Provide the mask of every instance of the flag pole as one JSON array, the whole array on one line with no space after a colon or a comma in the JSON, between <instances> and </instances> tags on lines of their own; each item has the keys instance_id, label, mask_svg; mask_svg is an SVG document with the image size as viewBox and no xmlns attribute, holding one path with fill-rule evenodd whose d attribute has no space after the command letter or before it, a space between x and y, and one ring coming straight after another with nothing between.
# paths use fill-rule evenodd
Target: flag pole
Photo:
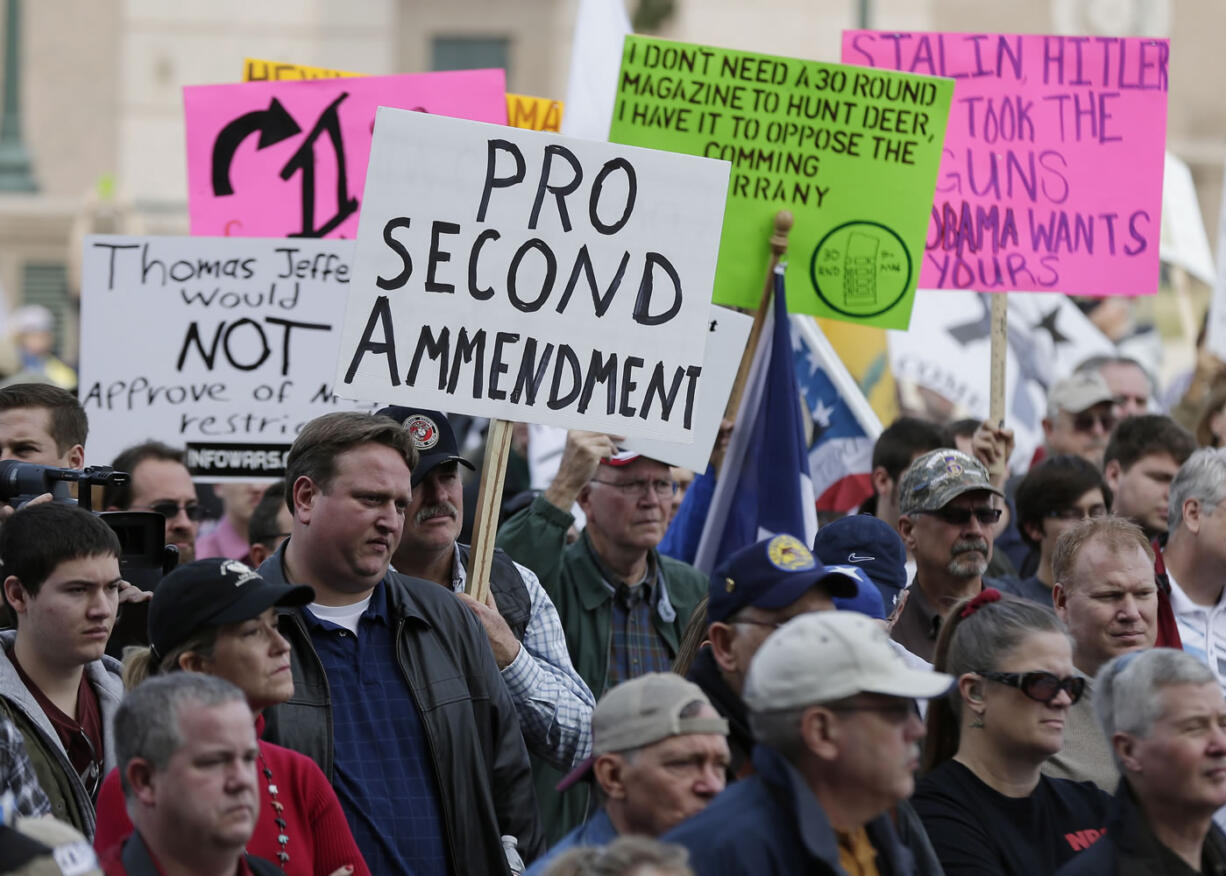
<instances>
[{"instance_id":1,"label":"flag pole","mask_svg":"<svg viewBox=\"0 0 1226 876\"><path fill-rule=\"evenodd\" d=\"M789 234L794 222L793 214L787 210L780 210L775 215L772 232L769 242L771 257L760 302L754 315L753 322L725 410L725 419L735 423L749 373L759 342L774 286L774 272L787 248ZM718 449L713 453L712 460L717 476L723 461L724 449Z\"/></svg>"}]
</instances>

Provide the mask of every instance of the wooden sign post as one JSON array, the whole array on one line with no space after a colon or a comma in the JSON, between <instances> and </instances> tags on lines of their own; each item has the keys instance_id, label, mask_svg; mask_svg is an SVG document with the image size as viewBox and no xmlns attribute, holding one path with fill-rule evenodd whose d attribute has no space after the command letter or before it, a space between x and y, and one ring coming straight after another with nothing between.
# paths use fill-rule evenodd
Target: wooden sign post
<instances>
[{"instance_id":1,"label":"wooden sign post","mask_svg":"<svg viewBox=\"0 0 1226 876\"><path fill-rule=\"evenodd\" d=\"M504 419L492 419L489 424L480 481L465 591L479 601L485 602L489 594L489 581L494 543L496 536L513 424Z\"/></svg>"}]
</instances>

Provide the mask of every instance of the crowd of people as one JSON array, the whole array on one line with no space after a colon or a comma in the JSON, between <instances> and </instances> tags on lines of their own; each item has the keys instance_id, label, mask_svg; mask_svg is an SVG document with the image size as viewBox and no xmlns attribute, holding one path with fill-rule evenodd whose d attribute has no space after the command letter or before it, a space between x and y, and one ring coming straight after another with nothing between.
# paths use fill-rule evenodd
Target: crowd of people
<instances>
[{"instance_id":1,"label":"crowd of people","mask_svg":"<svg viewBox=\"0 0 1226 876\"><path fill-rule=\"evenodd\" d=\"M149 440L104 461L88 459L86 415L71 392L34 382L0 388L0 457L62 468L106 461L131 478L105 487L99 507L160 515L169 571L148 588L132 583L127 550L105 517L47 496L0 512L0 560L7 629L0 630L0 871L51 861L65 874L531 874L541 876L681 874L1226 874L1226 836L1213 819L1226 805L1226 471L1211 392L1198 430L1156 413L1147 376L1129 359L1099 359L1051 387L1042 447L1022 473L1009 473L1013 433L1000 423L947 428L904 417L883 430L873 453L873 498L857 512L822 525L814 540L775 532L732 553L708 576L690 564L685 538L665 538L680 501L677 472L598 433L571 431L549 487L507 503L483 601L468 592L469 546L460 540L474 467L445 413L397 407L326 414L306 424L292 445L281 483L219 485L220 519L205 522L207 499L177 448Z\"/></svg>"}]
</instances>

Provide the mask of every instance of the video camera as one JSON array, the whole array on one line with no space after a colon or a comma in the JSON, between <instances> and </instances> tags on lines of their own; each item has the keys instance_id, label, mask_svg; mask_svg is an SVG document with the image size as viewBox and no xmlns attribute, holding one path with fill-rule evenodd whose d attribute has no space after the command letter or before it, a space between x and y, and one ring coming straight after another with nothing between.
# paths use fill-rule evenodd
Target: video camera
<instances>
[{"instance_id":1,"label":"video camera","mask_svg":"<svg viewBox=\"0 0 1226 876\"><path fill-rule=\"evenodd\" d=\"M15 460L2 460L0 464L0 501L19 508L41 495L50 493L53 501L79 505L83 509L97 515L115 532L121 547L119 561L121 577L144 591L152 591L162 577L178 564L178 549L173 545L165 545L165 519L159 513L144 511L93 511L92 486L118 486L130 482L130 474L102 466L91 466L80 470L47 466ZM118 657L126 644L144 644L148 602L124 606L108 644L107 653ZM69 486L78 483L78 496L74 499Z\"/></svg>"},{"instance_id":2,"label":"video camera","mask_svg":"<svg viewBox=\"0 0 1226 876\"><path fill-rule=\"evenodd\" d=\"M0 464L0 500L18 508L42 494L50 493L54 501L80 505L84 510L93 511L90 486L124 485L131 479L128 473L116 471L111 467L91 466L81 470L53 467L15 460L2 460ZM81 484L78 500L72 497L69 486L73 482Z\"/></svg>"}]
</instances>

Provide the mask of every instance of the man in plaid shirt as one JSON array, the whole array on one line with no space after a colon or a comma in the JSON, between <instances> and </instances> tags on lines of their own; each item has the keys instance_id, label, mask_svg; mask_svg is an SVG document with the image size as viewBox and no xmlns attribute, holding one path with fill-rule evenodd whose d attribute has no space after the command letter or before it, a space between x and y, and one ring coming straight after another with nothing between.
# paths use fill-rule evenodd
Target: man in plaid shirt
<instances>
[{"instance_id":1,"label":"man in plaid shirt","mask_svg":"<svg viewBox=\"0 0 1226 876\"><path fill-rule=\"evenodd\" d=\"M468 547L457 542L463 519L463 492L459 466L474 467L459 454L454 432L444 413L391 406L378 412L400 422L412 437L420 458L412 473L412 501L406 510L404 531L392 564L400 573L432 581L456 592L483 624L502 677L515 704L529 752L564 772L591 753L591 717L595 702L592 693L571 662L557 610L532 571L497 553L491 577L491 598L485 605L465 593Z\"/></svg>"}]
</instances>

